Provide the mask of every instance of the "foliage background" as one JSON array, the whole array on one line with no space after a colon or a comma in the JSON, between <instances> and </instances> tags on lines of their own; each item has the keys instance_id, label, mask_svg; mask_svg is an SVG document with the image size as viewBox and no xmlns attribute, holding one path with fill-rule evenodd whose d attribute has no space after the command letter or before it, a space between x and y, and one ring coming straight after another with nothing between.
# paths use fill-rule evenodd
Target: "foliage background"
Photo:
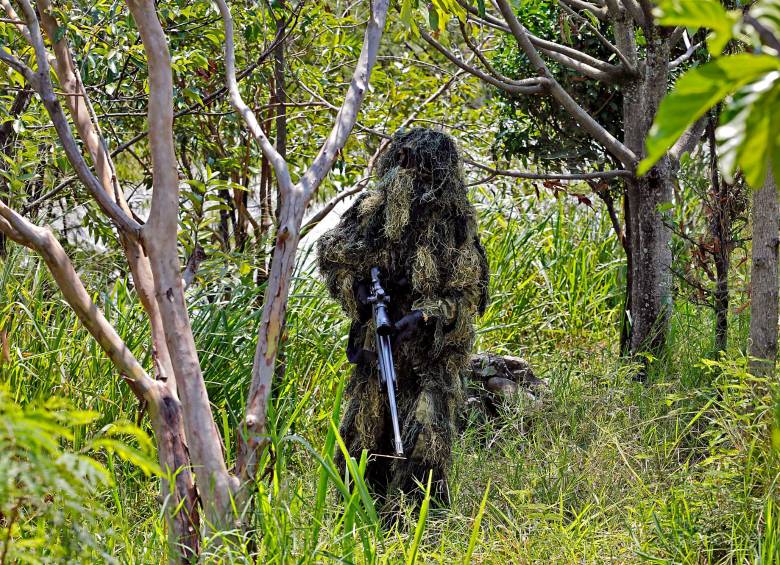
<instances>
[{"instance_id":1,"label":"foliage background","mask_svg":"<svg viewBox=\"0 0 780 565\"><path fill-rule=\"evenodd\" d=\"M478 349L526 356L550 389L536 402L521 396L506 403L498 419L487 421L473 412L454 451L453 510L420 521L410 508L394 530L379 530L356 481L340 489L320 487L337 447L331 432L347 367L343 352L347 327L304 255L299 259L284 348L285 372L275 391L272 418L273 444L254 517L257 544L207 545L206 558L240 561L251 553L268 562L474 562L597 561L677 563L777 562L780 531L777 525L778 425L777 382L752 378L744 369L747 243L734 252L731 349L721 358L712 358L712 311L689 300L690 288L679 281L669 351L646 386L629 380L630 368L617 361L617 327L625 282L625 261L603 208L544 185L487 178L469 170L491 268L491 305L479 325ZM165 538L154 458L145 436L125 421L136 418L148 433L135 399L65 304L38 258L12 246L0 265L0 328L6 328L9 346L0 370L0 562L19 560L150 563L163 561ZM231 463L235 446L234 431L247 386L263 288L255 282L268 248L262 239L242 250L221 244L216 231L224 201L220 189L235 188L235 174L259 175L243 169L248 142L222 100L176 120L180 158L191 158L180 233L183 256L200 243L208 254L188 295L195 333L211 400ZM333 112L327 102L339 99L359 46L361 14L347 2L308 3L290 39L286 69L290 101L288 157L298 172L329 127ZM100 0L94 3L64 2L57 5L111 147L118 147L144 128L146 65L132 23L121 4ZM380 139L372 130L390 133L451 75L398 21L391 23L358 128L320 194L320 203L359 180ZM113 235L77 182L35 212L62 232L89 291L144 365L151 365L147 328L121 265ZM496 153L534 165L542 155L525 145L530 137L561 134L541 132L543 124L523 121L524 109L461 77L440 99L422 109L416 124L446 127L469 154L486 161ZM167 3L159 8L175 55L177 109L184 110L221 88L221 36L214 9L205 1ZM71 174L36 101L13 122L19 136L11 156L4 157L0 193L16 206L53 189ZM269 45L277 26L266 8L242 5L235 13L237 28L245 30L239 50L239 69L257 58L256 44ZM681 176L674 222L693 231L701 228L701 155L693 157ZM147 147L143 139L116 159L137 213L142 216L150 183ZM258 108L268 106L269 60L241 85L245 98ZM496 64L521 76L524 61L507 46L496 47ZM0 111L6 113L20 83L8 72L0 98ZM599 159L593 148L578 146L552 159ZM677 268L691 262L685 238L675 238ZM9 25L0 24L0 42L20 48ZM569 192L583 195L589 187L573 185Z\"/></svg>"}]
</instances>

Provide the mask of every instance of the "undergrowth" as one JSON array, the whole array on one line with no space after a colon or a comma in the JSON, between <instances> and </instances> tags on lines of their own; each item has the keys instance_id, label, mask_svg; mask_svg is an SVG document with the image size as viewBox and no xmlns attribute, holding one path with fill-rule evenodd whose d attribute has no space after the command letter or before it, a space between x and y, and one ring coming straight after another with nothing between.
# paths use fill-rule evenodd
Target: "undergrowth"
<instances>
[{"instance_id":1,"label":"undergrowth","mask_svg":"<svg viewBox=\"0 0 780 565\"><path fill-rule=\"evenodd\" d=\"M445 513L405 508L397 525L383 529L360 475L363 461L357 453L349 477L339 477L331 460L340 446L333 423L338 420L340 392L348 369L344 354L346 324L303 255L297 272L284 345L285 375L275 386L272 418L273 448L265 457L250 538L231 536L205 546L205 561L241 562L254 558L263 563L320 562L361 563L523 563L527 562L780 563L780 535L777 485L780 408L777 383L748 375L740 347L745 342L744 319L734 314L731 348L721 359L711 356L712 324L710 313L679 301L674 315L668 356L657 361L647 384L631 381L631 367L617 358L617 331L626 268L619 245L605 215L557 201L512 206L489 194L481 210L481 231L491 262L491 303L478 328L479 350L523 355L550 387L537 402L521 397L507 402L496 419L471 418L453 450L452 508ZM8 331L11 357L0 369L5 401L25 411L52 398L67 398L73 407L94 412L94 419L77 426L57 444L62 453L87 454L106 470L106 480L83 480L79 513L30 514L28 530L54 532L47 546L37 545L38 559L58 562L62 541L82 529L91 536L72 559L85 562L104 561L103 555L124 563L165 562L165 535L154 468L144 467L142 439L131 437L140 458L126 457L94 441L113 423L139 417L136 401L59 296L40 261L16 248L0 266L0 325ZM247 389L262 290L247 276L212 263L205 278L221 282L190 291L194 329L217 421L232 461L236 427ZM144 365L149 366L148 331L125 278L109 279L110 269L96 269L87 276L90 291ZM26 543L25 533L0 515L0 550Z\"/></svg>"}]
</instances>

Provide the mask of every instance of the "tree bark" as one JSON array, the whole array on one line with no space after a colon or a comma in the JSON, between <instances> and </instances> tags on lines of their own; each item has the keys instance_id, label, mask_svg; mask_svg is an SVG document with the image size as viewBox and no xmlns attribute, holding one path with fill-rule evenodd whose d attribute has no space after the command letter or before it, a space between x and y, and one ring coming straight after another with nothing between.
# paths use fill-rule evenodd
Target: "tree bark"
<instances>
[{"instance_id":1,"label":"tree bark","mask_svg":"<svg viewBox=\"0 0 780 565\"><path fill-rule=\"evenodd\" d=\"M762 376L774 375L777 352L778 326L778 230L780 215L776 185L773 173L770 169L762 189L753 192L752 217L752 228L751 305L749 363L751 374Z\"/></svg>"},{"instance_id":2,"label":"tree bark","mask_svg":"<svg viewBox=\"0 0 780 565\"><path fill-rule=\"evenodd\" d=\"M716 319L715 326L715 341L714 345L716 353L726 350L728 343L728 330L729 288L728 273L730 265L732 217L732 205L731 186L721 178L718 168L717 146L715 136L716 119L713 115L708 122L707 134L710 154L710 177L711 181L710 196L710 230L714 248L713 255L716 273L714 297L714 306Z\"/></svg>"},{"instance_id":3,"label":"tree bark","mask_svg":"<svg viewBox=\"0 0 780 565\"><path fill-rule=\"evenodd\" d=\"M158 405L149 405L153 428L158 442L158 455L162 469L176 476L172 490L164 478L161 482L161 489L165 499L170 495L169 510L180 508L176 513L166 512L171 541L170 550L185 559L197 554L199 545L197 498L185 437L180 403L178 399L176 383L159 309L154 294L154 282L149 260L138 241L128 236L120 229L119 238L125 254L139 300L149 319L151 332L155 373L166 389ZM59 25L52 13L48 0L42 0L39 5L41 25L55 48L53 62L60 86L66 94L65 104L95 167L96 174L105 192L130 216L130 209L114 171L114 166L101 135L90 115L89 98L77 72L67 40L64 35L55 42Z\"/></svg>"},{"instance_id":4,"label":"tree bark","mask_svg":"<svg viewBox=\"0 0 780 565\"><path fill-rule=\"evenodd\" d=\"M671 232L665 221L670 213L662 208L671 201L672 189L671 176L668 164L662 164L642 178L627 180L631 227L631 282L630 309L631 317L630 352L635 355L644 352L657 355L664 347L671 306Z\"/></svg>"},{"instance_id":5,"label":"tree bark","mask_svg":"<svg viewBox=\"0 0 780 565\"><path fill-rule=\"evenodd\" d=\"M199 490L207 525L213 531L229 530L234 526L232 504L236 485L228 473L223 454L221 440L213 418L197 353L183 290L177 244L178 237L179 184L173 137L173 88L169 47L152 0L128 0L127 4L140 33L148 62L149 76L149 100L148 107L149 143L152 162L154 188L149 219L142 232L144 247L148 254L154 280L155 295L183 409L184 425L191 462L198 470Z\"/></svg>"},{"instance_id":6,"label":"tree bark","mask_svg":"<svg viewBox=\"0 0 780 565\"><path fill-rule=\"evenodd\" d=\"M628 216L626 220L631 253L630 295L626 301L630 308L631 322L629 348L631 355L643 353L658 355L664 347L671 308L671 230L665 225L669 215L668 206L671 201L676 164L667 155L642 178L632 177L626 179L626 192ZM648 41L646 58L639 78L625 85L623 106L625 144L637 155L643 154L644 142L660 103L666 93L670 49L665 41ZM633 27L625 22L620 22L625 50L635 51Z\"/></svg>"}]
</instances>

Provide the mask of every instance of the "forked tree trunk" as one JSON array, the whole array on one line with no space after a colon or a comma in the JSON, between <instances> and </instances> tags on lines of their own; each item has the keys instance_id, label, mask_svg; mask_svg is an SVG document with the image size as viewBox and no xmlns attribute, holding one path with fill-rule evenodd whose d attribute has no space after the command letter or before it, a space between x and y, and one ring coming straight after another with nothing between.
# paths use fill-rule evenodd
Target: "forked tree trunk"
<instances>
[{"instance_id":1,"label":"forked tree trunk","mask_svg":"<svg viewBox=\"0 0 780 565\"><path fill-rule=\"evenodd\" d=\"M762 188L753 192L752 215L752 246L750 341L749 347L750 369L754 375L769 376L774 373L777 353L778 325L778 230L780 217L776 184L772 171L770 171Z\"/></svg>"},{"instance_id":2,"label":"forked tree trunk","mask_svg":"<svg viewBox=\"0 0 780 565\"><path fill-rule=\"evenodd\" d=\"M163 472L176 476L172 485L162 478L161 489L168 506L165 514L172 541L171 552L185 559L197 554L199 547L197 496L190 465L176 383L159 309L154 294L154 282L149 260L139 243L120 230L120 241L127 259L136 292L150 322L155 374L162 384L159 395L149 402L149 409L158 443L158 459ZM89 99L78 74L67 39L64 35L55 41L59 25L47 0L41 0L39 8L42 27L52 42L55 56L53 62L60 86L66 92L65 105L72 118L77 131L95 167L95 171L104 191L130 216L131 212L114 172L114 166L95 124L90 116Z\"/></svg>"}]
</instances>

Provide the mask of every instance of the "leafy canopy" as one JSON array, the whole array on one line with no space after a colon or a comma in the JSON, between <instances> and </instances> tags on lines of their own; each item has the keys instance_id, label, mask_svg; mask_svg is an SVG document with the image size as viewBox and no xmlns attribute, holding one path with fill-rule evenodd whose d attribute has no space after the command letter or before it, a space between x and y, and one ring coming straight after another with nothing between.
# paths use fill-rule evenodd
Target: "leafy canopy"
<instances>
[{"instance_id":1,"label":"leafy canopy","mask_svg":"<svg viewBox=\"0 0 780 565\"><path fill-rule=\"evenodd\" d=\"M721 171L728 180L739 167L749 185L755 188L760 187L765 179L770 162L775 170L780 170L780 53L768 54L752 22L776 37L780 26L780 0L762 0L750 10L748 18L741 19L739 14L728 11L716 0L668 0L660 4L657 13L662 24L686 26L692 28L707 27L712 30L707 40L713 60L682 75L677 82L674 89L662 102L646 143L646 156L637 169L639 174L645 174L691 125L717 104L724 104L717 133ZM741 45L754 44L754 52L723 55L723 50L733 38Z\"/></svg>"}]
</instances>

